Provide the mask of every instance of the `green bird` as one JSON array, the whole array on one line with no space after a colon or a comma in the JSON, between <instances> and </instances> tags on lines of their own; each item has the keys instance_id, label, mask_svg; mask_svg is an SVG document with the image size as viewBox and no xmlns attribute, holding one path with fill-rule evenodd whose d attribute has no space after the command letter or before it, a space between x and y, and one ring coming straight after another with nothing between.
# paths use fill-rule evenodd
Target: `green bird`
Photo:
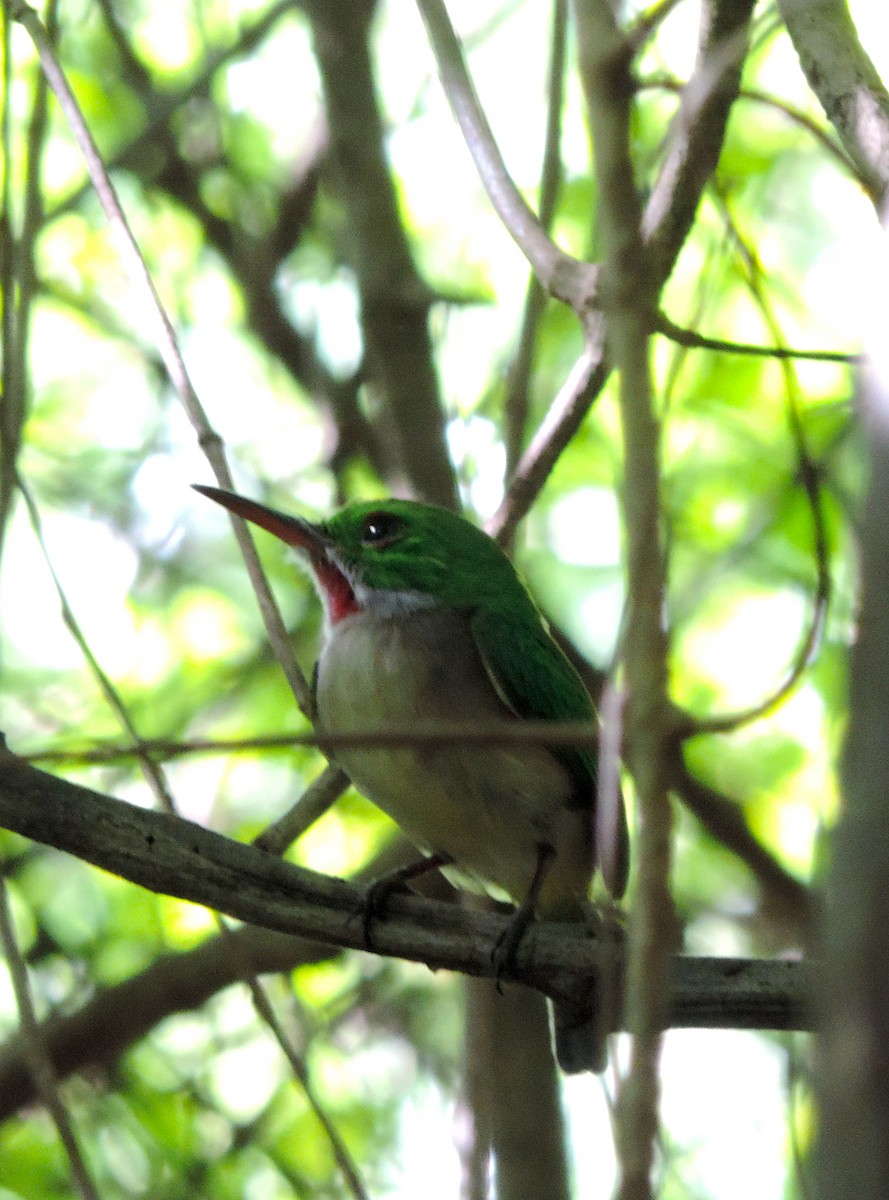
<instances>
[{"instance_id":1,"label":"green bird","mask_svg":"<svg viewBox=\"0 0 889 1200\"><path fill-rule=\"evenodd\" d=\"M199 486L196 490L297 548L308 561L325 609L325 630L314 679L317 731L369 731L428 722L485 722L528 719L597 721L595 708L581 679L552 637L508 557L493 539L459 515L431 505L401 500L353 504L317 525L217 488ZM501 889L520 907L500 952L514 950L533 912L558 920L581 920L589 910L588 894L597 864L612 896L621 898L628 878L628 834L621 798L609 818L596 822L596 753L586 748L552 748L530 743L506 745L452 744L342 748L334 756L357 788L393 819L436 865L453 864L461 873ZM593 996L581 1002L558 1005L554 1013L556 1056L564 1071L603 1070L607 1056Z\"/></svg>"}]
</instances>

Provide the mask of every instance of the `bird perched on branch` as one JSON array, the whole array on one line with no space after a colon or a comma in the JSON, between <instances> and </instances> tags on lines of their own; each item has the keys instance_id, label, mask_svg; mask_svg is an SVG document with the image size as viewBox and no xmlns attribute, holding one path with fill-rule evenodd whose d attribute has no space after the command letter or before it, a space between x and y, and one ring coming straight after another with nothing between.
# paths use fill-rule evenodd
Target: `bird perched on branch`
<instances>
[{"instance_id":1,"label":"bird perched on branch","mask_svg":"<svg viewBox=\"0 0 889 1200\"><path fill-rule=\"evenodd\" d=\"M314 682L318 731L372 731L435 722L486 722L531 719L596 722L594 706L578 674L554 641L510 561L494 540L460 516L430 505L400 500L353 504L326 521L314 524L220 489L200 486L196 490L297 548L311 569L325 609L325 630ZM538 744L421 744L339 748L334 756L356 787L390 816L435 865L453 864L463 873L503 890L519 907L495 956L501 965L507 963L534 912L556 920L582 920L589 911L588 894L597 864L612 896L621 898L629 872L627 826L619 794L607 821L596 820L596 753L590 748L552 748ZM554 1016L556 1055L564 1071L605 1068L605 1047L593 994L579 1001L556 1006Z\"/></svg>"}]
</instances>

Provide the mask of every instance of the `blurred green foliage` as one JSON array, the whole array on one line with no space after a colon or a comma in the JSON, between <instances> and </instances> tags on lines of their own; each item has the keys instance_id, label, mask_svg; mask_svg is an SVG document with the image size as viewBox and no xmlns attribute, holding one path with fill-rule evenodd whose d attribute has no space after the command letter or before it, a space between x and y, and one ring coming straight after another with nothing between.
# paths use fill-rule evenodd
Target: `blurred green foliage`
<instances>
[{"instance_id":1,"label":"blurred green foliage","mask_svg":"<svg viewBox=\"0 0 889 1200\"><path fill-rule=\"evenodd\" d=\"M223 439L241 491L311 515L404 485L391 456L391 416L365 376L350 225L324 150L322 100L309 23L298 7L237 1L66 0L54 7L60 57L114 179L211 421ZM36 171L39 208L35 241L20 244L21 287L30 289L27 408L17 468L39 511L47 553L88 643L144 738L238 738L305 728L271 655L228 524L187 486L208 476L202 455L160 367L146 319L56 105L38 143L33 118L40 86L33 48L18 27L11 30L10 161L20 229L26 173ZM674 699L703 719L757 704L780 686L811 621L817 579L813 503L823 508L831 604L816 655L787 701L759 723L690 743L689 768L742 810L750 828L778 862L805 882L812 878L821 834L836 807L835 759L844 721L846 655L855 619L855 508L862 480L847 367L682 348L658 336L652 346L661 409ZM721 339L855 352L866 299L850 286L874 213L842 161L781 105L824 123L782 31L763 11L743 82L775 99L738 101L718 170L662 299L671 321ZM120 1056L102 1057L63 1088L103 1197L341 1197L347 1190L317 1118L237 984L188 1014L175 1011ZM466 507L482 521L504 492L504 380L514 357L526 283L525 263L491 212L448 114L413 6L382 4L371 38L400 213L431 298L430 317L450 447ZM332 953L328 962L297 967L275 991L321 1101L374 1196L406 1195L399 1165L409 1109L426 1112L426 1137L449 1138L447 1104L456 1086L461 1025L456 982L400 963ZM182 952L216 935L210 918L186 905L152 896L64 856L3 837L16 920L40 1015L65 1016L170 951ZM608 668L619 636L622 594L618 412L609 385L556 466L520 533L515 556L545 610L597 667ZM68 632L25 504L16 503L6 529L0 580L1 726L15 752L39 754L125 740L117 716ZM469 61L516 180L534 202L543 129L548 5L453 5L470 48ZM800 930L763 901L760 880L686 814L677 829L676 891L690 946L705 952L752 953L799 948ZM322 766L314 750L178 756L164 768L180 812L237 838L251 838L300 796ZM642 194L651 190L678 98L666 83L688 75L696 37L694 6L685 1L652 35L640 59L634 152ZM47 1117L28 1106L0 1123L0 1199L72 1196L68 1168ZM578 89L572 75L565 100L556 238L573 253L595 255L595 200ZM350 794L291 850L315 869L349 876L367 865L391 831L374 808ZM575 318L550 301L536 331L525 439L542 419L581 347ZM307 673L320 629L310 582L261 534L260 553ZM70 762L63 769L114 795L153 802L131 760L93 768ZM680 1185L687 1148L670 1152L663 1195L710 1195L710 1184ZM11 1038L17 1017L8 980L0 967L0 1027ZM802 487L797 419L818 487Z\"/></svg>"}]
</instances>

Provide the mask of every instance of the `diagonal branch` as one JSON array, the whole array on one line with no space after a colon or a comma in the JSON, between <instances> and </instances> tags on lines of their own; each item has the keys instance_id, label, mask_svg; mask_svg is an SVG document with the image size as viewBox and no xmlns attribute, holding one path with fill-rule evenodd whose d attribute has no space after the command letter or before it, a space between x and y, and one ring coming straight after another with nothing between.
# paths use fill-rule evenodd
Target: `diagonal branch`
<instances>
[{"instance_id":1,"label":"diagonal branch","mask_svg":"<svg viewBox=\"0 0 889 1200\"><path fill-rule=\"evenodd\" d=\"M557 246L523 197L509 174L466 67L464 56L443 0L417 0L436 59L442 85L491 203L546 290L566 303L583 319L594 305L597 272L592 265L579 261Z\"/></svg>"},{"instance_id":2,"label":"diagonal branch","mask_svg":"<svg viewBox=\"0 0 889 1200\"><path fill-rule=\"evenodd\" d=\"M24 26L34 42L43 71L67 120L83 156L91 181L119 245L121 256L136 287L144 298L158 348L172 383L219 484L230 489L234 486L221 438L213 428L193 386L170 319L161 301L100 153L37 13L21 0L13 6L13 17ZM243 520L232 518L233 527L275 655L302 710L309 713L312 706L310 689L296 660L286 628L264 573L252 539Z\"/></svg>"},{"instance_id":3,"label":"diagonal branch","mask_svg":"<svg viewBox=\"0 0 889 1200\"><path fill-rule=\"evenodd\" d=\"M247 923L327 945L364 950L362 922L356 918L363 892L349 883L309 871L170 814L143 809L32 768L7 751L0 754L0 827L66 852L150 890L199 903ZM802 976L793 963L749 963L741 971L736 960L689 960L675 959L671 1022L685 1026L764 1028L806 1028ZM391 898L388 915L375 926L375 950L382 954L487 978L495 975L490 949L510 919L508 915L398 894ZM564 995L585 984L619 950L590 938L587 930L570 924L536 922L518 949L514 978L550 995ZM758 980L755 997L750 995L750 975L740 987L738 1006L733 1006L732 970L740 980L748 968ZM684 981L691 979L709 996L702 1010ZM241 965L231 963L232 979L240 977ZM293 952L306 954L305 940Z\"/></svg>"},{"instance_id":4,"label":"diagonal branch","mask_svg":"<svg viewBox=\"0 0 889 1200\"><path fill-rule=\"evenodd\" d=\"M683 99L668 138L667 155L642 216L642 237L648 251L652 304L667 280L694 221L703 190L717 163L722 149L730 109L738 94L754 0L703 0L701 36L695 69L683 92ZM584 386L564 388L520 461L507 494L491 524L493 531L513 528L525 514L566 446L571 441L609 376L601 332L593 331L587 339Z\"/></svg>"},{"instance_id":5,"label":"diagonal branch","mask_svg":"<svg viewBox=\"0 0 889 1200\"><path fill-rule=\"evenodd\" d=\"M880 211L889 195L889 93L873 63L861 45L847 0L778 0L778 6L807 79L851 159L876 208Z\"/></svg>"}]
</instances>

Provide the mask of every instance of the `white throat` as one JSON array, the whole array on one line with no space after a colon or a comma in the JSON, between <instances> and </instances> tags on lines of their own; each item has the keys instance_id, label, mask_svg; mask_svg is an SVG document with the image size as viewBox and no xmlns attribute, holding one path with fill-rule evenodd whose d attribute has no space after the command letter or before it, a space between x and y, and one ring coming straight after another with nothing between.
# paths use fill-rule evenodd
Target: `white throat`
<instances>
[{"instance_id":1,"label":"white throat","mask_svg":"<svg viewBox=\"0 0 889 1200\"><path fill-rule=\"evenodd\" d=\"M441 606L438 598L430 594L412 590L391 590L371 588L362 583L354 582L353 589L357 600L363 612L380 619L385 619L430 611Z\"/></svg>"}]
</instances>

